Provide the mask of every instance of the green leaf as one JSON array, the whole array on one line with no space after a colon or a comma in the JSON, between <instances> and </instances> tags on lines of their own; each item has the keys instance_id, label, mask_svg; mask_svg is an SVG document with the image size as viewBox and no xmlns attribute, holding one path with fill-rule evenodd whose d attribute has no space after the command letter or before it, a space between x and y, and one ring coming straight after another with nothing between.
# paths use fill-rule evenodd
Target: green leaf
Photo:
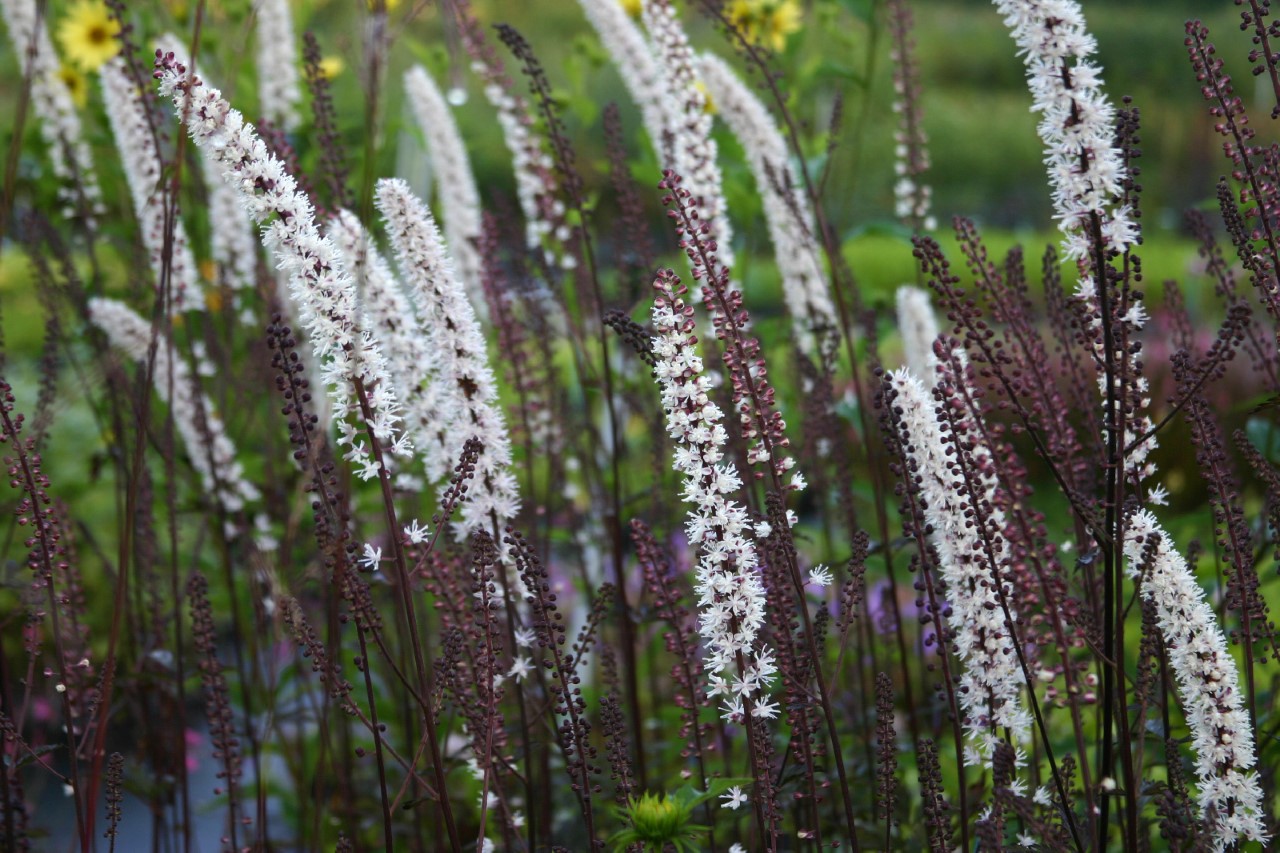
<instances>
[{"instance_id":1,"label":"green leaf","mask_svg":"<svg viewBox=\"0 0 1280 853\"><path fill-rule=\"evenodd\" d=\"M61 745L53 744L33 747L19 756L16 761L12 761L7 756L4 760L6 765L20 768L35 762L38 759L50 753L63 748Z\"/></svg>"}]
</instances>

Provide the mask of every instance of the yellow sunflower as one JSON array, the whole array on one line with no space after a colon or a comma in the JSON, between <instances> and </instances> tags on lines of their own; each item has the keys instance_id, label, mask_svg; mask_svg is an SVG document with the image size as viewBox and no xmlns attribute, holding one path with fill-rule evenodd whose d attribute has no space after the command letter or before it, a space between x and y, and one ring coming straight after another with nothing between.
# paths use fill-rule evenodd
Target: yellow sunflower
<instances>
[{"instance_id":1,"label":"yellow sunflower","mask_svg":"<svg viewBox=\"0 0 1280 853\"><path fill-rule=\"evenodd\" d=\"M85 75L71 65L62 64L56 74L66 87L76 108L84 108L87 102L88 92L88 83Z\"/></svg>"},{"instance_id":2,"label":"yellow sunflower","mask_svg":"<svg viewBox=\"0 0 1280 853\"><path fill-rule=\"evenodd\" d=\"M85 72L93 72L119 52L120 45L116 37L120 27L110 16L106 6L99 0L80 0L67 11L58 28L58 39L68 60Z\"/></svg>"},{"instance_id":3,"label":"yellow sunflower","mask_svg":"<svg viewBox=\"0 0 1280 853\"><path fill-rule=\"evenodd\" d=\"M333 79L345 70L345 61L339 56L334 55L322 58L319 64L319 70L324 79L329 80Z\"/></svg>"},{"instance_id":4,"label":"yellow sunflower","mask_svg":"<svg viewBox=\"0 0 1280 853\"><path fill-rule=\"evenodd\" d=\"M784 49L788 37L801 28L802 10L797 0L734 0L729 4L728 17L751 44L764 44L776 53Z\"/></svg>"},{"instance_id":5,"label":"yellow sunflower","mask_svg":"<svg viewBox=\"0 0 1280 853\"><path fill-rule=\"evenodd\" d=\"M703 111L708 114L716 114L716 106L710 92L702 81L699 80L694 83L696 89L701 93L704 99L704 104Z\"/></svg>"}]
</instances>

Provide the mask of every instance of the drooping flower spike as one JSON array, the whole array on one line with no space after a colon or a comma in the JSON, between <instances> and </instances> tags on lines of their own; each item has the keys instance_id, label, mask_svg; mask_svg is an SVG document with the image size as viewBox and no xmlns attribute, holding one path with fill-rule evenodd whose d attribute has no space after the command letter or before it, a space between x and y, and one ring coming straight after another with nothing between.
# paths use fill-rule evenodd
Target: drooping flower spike
<instances>
[{"instance_id":1,"label":"drooping flower spike","mask_svg":"<svg viewBox=\"0 0 1280 853\"><path fill-rule=\"evenodd\" d=\"M486 344L473 309L457 276L430 211L410 190L404 180L386 179L378 181L375 196L411 296L439 360L436 372L439 430L446 438L445 458L459 460L464 443L475 437L482 445L468 498L462 507L458 532L465 534L497 524L499 531L520 511L516 479L510 470L511 456L510 439L497 398L496 380L489 366Z\"/></svg>"},{"instance_id":2,"label":"drooping flower spike","mask_svg":"<svg viewBox=\"0 0 1280 853\"><path fill-rule=\"evenodd\" d=\"M695 591L699 600L699 629L704 641L711 696L725 696L722 714L726 720L743 719L748 702L754 715L760 716L758 709L775 707L757 703L771 682L775 669L772 654L758 639L766 604L755 543L746 508L734 498L743 483L735 465L724 456L728 438L722 410L709 398L710 382L695 348L693 309L683 299L686 290L671 270L661 271L654 285L657 292L653 308L655 372L660 387L669 435L676 443L673 467L684 476L684 499L691 504L686 530L690 542L700 553ZM746 664L731 684L723 673L736 667L740 656Z\"/></svg>"},{"instance_id":3,"label":"drooping flower spike","mask_svg":"<svg viewBox=\"0 0 1280 853\"><path fill-rule=\"evenodd\" d=\"M1221 853L1243 839L1264 843L1269 839L1265 822L1266 806L1258 774L1254 769L1257 759L1249 715L1244 703L1238 668L1204 592L1169 536L1149 511L1139 509L1127 520L1124 548L1128 574L1139 583L1142 597L1153 604L1190 732L1199 786L1198 801L1202 816L1209 825L1214 850Z\"/></svg>"},{"instance_id":4,"label":"drooping flower spike","mask_svg":"<svg viewBox=\"0 0 1280 853\"><path fill-rule=\"evenodd\" d=\"M454 259L456 272L467 292L470 301L482 317L487 312L481 289L482 263L478 247L482 230L482 214L479 194L469 157L446 99L425 69L418 64L405 73L404 82L407 98L415 118L427 141L427 151L437 183L442 225L450 256Z\"/></svg>"},{"instance_id":5,"label":"drooping flower spike","mask_svg":"<svg viewBox=\"0 0 1280 853\"><path fill-rule=\"evenodd\" d=\"M329 390L338 444L348 449L343 456L357 466L357 473L363 480L377 476L382 467L371 448L361 439L359 423L364 423L383 448L396 455L406 455L412 447L400 429L400 408L380 345L361 324L357 309L355 283L342 267L336 246L320 234L311 202L278 158L271 154L252 126L213 88L204 85L170 54L157 55L155 75L162 95L173 99L178 115L187 122L190 135L200 149L213 155L223 170L223 179L238 189L244 207L262 230L262 240L288 278L289 294L306 329L323 383Z\"/></svg>"},{"instance_id":6,"label":"drooping flower spike","mask_svg":"<svg viewBox=\"0 0 1280 853\"><path fill-rule=\"evenodd\" d=\"M168 253L168 287L172 310L178 312L201 309L204 303L198 280L196 263L181 218L176 215L176 199L168 198L162 178L164 169L146 114L146 105L126 67L124 59L118 57L104 64L100 72L105 107L128 184L143 243L147 250L156 286L160 286L163 279L166 253ZM166 240L166 223L172 215L172 237Z\"/></svg>"}]
</instances>

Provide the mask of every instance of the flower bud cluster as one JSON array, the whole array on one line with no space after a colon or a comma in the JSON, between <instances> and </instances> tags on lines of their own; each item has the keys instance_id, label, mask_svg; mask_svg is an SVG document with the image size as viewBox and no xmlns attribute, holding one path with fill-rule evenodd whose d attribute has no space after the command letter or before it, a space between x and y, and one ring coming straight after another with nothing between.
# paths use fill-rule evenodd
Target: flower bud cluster
<instances>
[{"instance_id":1,"label":"flower bud cluster","mask_svg":"<svg viewBox=\"0 0 1280 853\"><path fill-rule=\"evenodd\" d=\"M783 477L795 466L795 459L785 453L790 441L785 434L786 423L775 404L775 391L770 383L759 340L748 333L750 318L743 305L742 292L731 285L729 268L721 259L722 252L711 235L711 226L701 214L700 206L683 185L683 177L666 169L658 188L667 191L662 201L675 227L679 246L685 253L691 265L693 278L702 282L702 297L712 318L715 335L724 344L723 358L730 382L742 438L750 444L746 459L753 465L766 466L777 490L801 490L806 486L803 477L796 472L789 486L782 486ZM756 479L764 479L766 471L756 471Z\"/></svg>"},{"instance_id":2,"label":"flower bud cluster","mask_svg":"<svg viewBox=\"0 0 1280 853\"><path fill-rule=\"evenodd\" d=\"M278 158L271 154L255 130L214 88L204 86L198 78L189 79L185 68L170 54L157 56L156 73L162 95L173 99L179 116L184 116L196 145L216 157L225 180L238 190L244 207L263 230L263 242L288 277L290 294L308 334L323 383L329 387L338 445L349 448L343 457L358 465L357 475L366 480L378 475L381 466L358 436L359 427L351 421L358 410L357 383L367 392L368 412L362 414L372 434L395 455L410 453L409 440L399 434L400 408L380 346L358 322L354 281L343 270L335 245L319 233L312 204Z\"/></svg>"},{"instance_id":3,"label":"flower bud cluster","mask_svg":"<svg viewBox=\"0 0 1280 853\"><path fill-rule=\"evenodd\" d=\"M427 151L439 187L437 192L444 232L450 255L454 260L457 273L478 311L483 315L485 307L482 291L482 262L478 248L482 230L482 218L480 198L468 154L448 104L434 81L421 65L417 65L405 73L404 82L408 102L416 120L427 141Z\"/></svg>"},{"instance_id":4,"label":"flower bud cluster","mask_svg":"<svg viewBox=\"0 0 1280 853\"><path fill-rule=\"evenodd\" d=\"M162 282L166 245L166 207L176 208L176 199L166 197L163 166L146 112L147 106L128 71L123 58L117 57L106 63L100 70L104 104L130 191L143 243L146 248L157 287ZM197 267L181 219L173 212L169 260L169 290L172 310L176 312L202 309L204 304L197 276Z\"/></svg>"},{"instance_id":5,"label":"flower bud cluster","mask_svg":"<svg viewBox=\"0 0 1280 853\"><path fill-rule=\"evenodd\" d=\"M401 179L383 179L376 186L376 201L418 314L438 360L436 376L438 404L434 416L446 440L446 459L459 459L467 439L476 438L483 446L475 465L473 485L461 510L460 532L467 535L496 521L500 528L515 517L519 509L518 484L510 470L511 458L510 440L498 401L495 377L488 364L486 345L473 309L457 277L431 213Z\"/></svg>"},{"instance_id":6,"label":"flower bud cluster","mask_svg":"<svg viewBox=\"0 0 1280 853\"><path fill-rule=\"evenodd\" d=\"M888 21L891 36L890 59L893 64L894 99L891 107L900 120L895 135L895 215L915 230L933 231L937 223L931 214L932 189L922 178L931 165L927 147L927 136L923 127L919 91L918 68L914 56L915 45L911 35L913 16L907 0L889 0Z\"/></svg>"},{"instance_id":7,"label":"flower bud cluster","mask_svg":"<svg viewBox=\"0 0 1280 853\"><path fill-rule=\"evenodd\" d=\"M830 350L836 342L834 331L840 327L814 236L816 232L812 210L791 165L788 146L768 109L726 62L706 52L698 57L698 72L718 112L743 146L760 196L782 283L783 293L792 321L794 336L804 352L817 362L821 346Z\"/></svg>"},{"instance_id":8,"label":"flower bud cluster","mask_svg":"<svg viewBox=\"0 0 1280 853\"><path fill-rule=\"evenodd\" d=\"M682 299L686 291L672 270L661 271L654 285L658 293L653 307L655 374L660 385L669 436L676 441L674 468L684 476L684 500L693 504L686 529L690 544L700 551L695 592L699 599L699 629L707 648L706 662L712 684L712 695L726 694L724 713L725 719L742 718L744 704L770 685L774 670L771 653L756 637L765 618L765 595L747 509L731 497L744 485L733 463L725 460L724 448L728 440L723 411L709 398L710 381L695 350L693 308ZM734 665L740 654L748 663L731 684L720 674ZM772 706L753 704L753 709Z\"/></svg>"},{"instance_id":9,"label":"flower bud cluster","mask_svg":"<svg viewBox=\"0 0 1280 853\"><path fill-rule=\"evenodd\" d=\"M1257 773L1251 770L1257 762L1249 715L1244 707L1238 669L1203 590L1169 536L1149 511L1139 509L1130 516L1125 532L1124 547L1128 575L1140 579L1141 596L1153 604L1191 736L1199 785L1198 803L1211 832L1214 851L1231 850L1240 839L1267 842L1263 793Z\"/></svg>"},{"instance_id":10,"label":"flower bud cluster","mask_svg":"<svg viewBox=\"0 0 1280 853\"><path fill-rule=\"evenodd\" d=\"M197 378L181 358L173 358L168 341L160 337L155 348L152 378L157 394L168 406L178 433L186 447L193 467L200 477L203 488L229 512L237 512L260 497L258 489L246 479L233 444L207 396L200 391ZM112 345L137 362L144 363L148 360L153 338L151 324L121 302L96 296L89 301L88 309L91 322L106 334Z\"/></svg>"},{"instance_id":11,"label":"flower bud cluster","mask_svg":"<svg viewBox=\"0 0 1280 853\"><path fill-rule=\"evenodd\" d=\"M37 118L53 172L60 185L58 191L66 216L81 212L88 216L90 226L103 211L102 194L94 171L92 159L70 91L59 75L58 58L35 0L2 0L0 7L22 74L30 78L30 102L33 113Z\"/></svg>"},{"instance_id":12,"label":"flower bud cluster","mask_svg":"<svg viewBox=\"0 0 1280 853\"><path fill-rule=\"evenodd\" d=\"M457 17L459 37L472 60L472 69L484 82L484 95L496 111L505 144L511 156L519 204L525 220L526 244L529 249L542 254L548 265L568 270L576 267L576 259L572 252L564 251L564 244L570 237L570 228L565 220L567 209L559 197L559 182L554 162L535 129L534 111L526 98L515 92L514 85L471 9L468 0L453 0L448 5Z\"/></svg>"}]
</instances>

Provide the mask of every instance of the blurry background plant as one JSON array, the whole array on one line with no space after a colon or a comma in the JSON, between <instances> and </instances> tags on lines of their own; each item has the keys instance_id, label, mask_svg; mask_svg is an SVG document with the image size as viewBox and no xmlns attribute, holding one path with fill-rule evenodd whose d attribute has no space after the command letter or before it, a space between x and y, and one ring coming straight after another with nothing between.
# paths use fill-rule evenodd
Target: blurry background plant
<instances>
[{"instance_id":1,"label":"blurry background plant","mask_svg":"<svg viewBox=\"0 0 1280 853\"><path fill-rule=\"evenodd\" d=\"M1280 516L1274 336L1245 279L1270 280L1244 249L1266 241L1243 224L1219 235L1215 194L1220 132L1187 59L1181 13L1200 15L1225 41L1240 13L1228 2L1110 0L1086 7L1111 101L1130 93L1142 114L1124 113L1123 155L1141 167L1142 259L1116 261L1124 327L1142 325L1144 395L1162 438L1153 456L1172 509L1104 547L1094 536L1104 449L1089 316L1067 304L1078 271L1043 248L1060 242L1021 58L987 0L687 0L670 8L685 33L632 64L618 62L573 0L256 0L154 4L2 0L8 42L0 57L0 135L7 154L0 224L0 371L14 389L4 434L18 501L0 593L0 720L6 734L2 836L16 848L110 839L113 848L532 849L804 849L825 844L901 849L1043 845L1047 850L1209 846L1193 786L1241 778L1244 734L1221 727L1215 755L1183 717L1170 668L1233 688L1219 709L1257 741L1268 831L1276 811L1278 652L1270 617L1280 586L1270 570ZM1275 220L1272 73L1235 41L1221 53L1257 123L1261 185L1239 223ZM215 100L193 115L194 142L154 87L150 53L163 42L259 127L249 138ZM975 640L954 623L947 549L985 550L1019 570L971 602ZM699 357L649 323L657 265L670 263L697 293ZM723 195L734 238L709 246L674 175L653 186L681 156ZM1177 594L1105 608L1100 567L1109 546ZM780 125L751 139L724 109L747 109L699 51L722 56ZM651 103L670 138L656 138L634 91L682 62L709 78ZM1111 701L1132 728L1119 780L1097 744ZM825 308L797 321L785 281L816 267ZM994 674L1038 688L976 697L963 667L986 656ZM1120 700L1098 674L1105 616L1119 618ZM979 446L966 486L927 466L961 444ZM642 34L668 6L659 0L616 0L622 19ZM676 338L695 334L672 273L661 278ZM902 283L933 284L949 343L930 352L938 322ZM886 384L877 422L877 373L909 360L924 385ZM968 513L989 539L947 539L943 512ZM759 591L731 585L733 559L760 554ZM704 635L764 640L705 661ZM52 34L29 75L16 35ZM241 204L265 222L275 254L263 253ZM170 64L165 91L183 104L183 77ZM967 295L942 258L965 256ZM763 86L755 57L782 74L775 90ZM1224 782L1203 802L1246 802ZM652 372L682 408L663 413ZM710 124L713 136L676 145L675 135ZM414 194L441 219L451 259ZM713 508L687 520L677 495ZM992 378L1013 369L1014 399ZM1000 736L981 717L1012 719ZM911 427L937 432L914 448Z\"/></svg>"}]
</instances>

